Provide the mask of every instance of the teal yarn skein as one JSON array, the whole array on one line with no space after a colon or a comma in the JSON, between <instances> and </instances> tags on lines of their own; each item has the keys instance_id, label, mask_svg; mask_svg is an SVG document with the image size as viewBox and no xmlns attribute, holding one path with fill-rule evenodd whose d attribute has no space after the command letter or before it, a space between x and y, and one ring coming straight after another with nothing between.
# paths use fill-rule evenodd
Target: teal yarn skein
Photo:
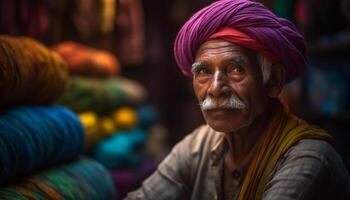
<instances>
[{"instance_id":1,"label":"teal yarn skein","mask_svg":"<svg viewBox=\"0 0 350 200\"><path fill-rule=\"evenodd\" d=\"M121 130L111 137L106 139L102 141L93 149L91 153L91 157L103 164L103 165L109 169L121 169L123 168L137 165L140 161L138 154L138 150L144 145L147 139L147 133L141 129L136 128L126 132Z\"/></svg>"},{"instance_id":2,"label":"teal yarn skein","mask_svg":"<svg viewBox=\"0 0 350 200\"><path fill-rule=\"evenodd\" d=\"M5 183L10 179L27 174L37 169L53 165L65 161L73 159L83 152L85 140L84 130L82 125L77 116L72 112L64 107L56 106L33 106L31 107L20 107L0 113L0 185Z\"/></svg>"},{"instance_id":3,"label":"teal yarn skein","mask_svg":"<svg viewBox=\"0 0 350 200\"><path fill-rule=\"evenodd\" d=\"M139 106L136 110L139 120L139 127L141 127L147 129L151 126L158 122L160 117L159 118L159 114L156 108L151 105L141 105L143 106Z\"/></svg>"},{"instance_id":4,"label":"teal yarn skein","mask_svg":"<svg viewBox=\"0 0 350 200\"><path fill-rule=\"evenodd\" d=\"M111 176L105 168L99 163L91 159L85 158L81 158L72 162L49 169L39 172L12 185L10 185L0 189L0 199L15 200L21 199L26 200L31 200L35 199L42 200L60 199L75 200L107 200L116 199L116 193Z\"/></svg>"}]
</instances>

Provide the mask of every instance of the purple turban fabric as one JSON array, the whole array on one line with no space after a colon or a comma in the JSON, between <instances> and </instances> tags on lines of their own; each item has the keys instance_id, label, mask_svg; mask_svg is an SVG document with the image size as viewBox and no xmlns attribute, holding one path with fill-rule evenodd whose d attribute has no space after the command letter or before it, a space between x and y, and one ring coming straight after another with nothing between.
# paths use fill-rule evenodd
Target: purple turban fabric
<instances>
[{"instance_id":1,"label":"purple turban fabric","mask_svg":"<svg viewBox=\"0 0 350 200\"><path fill-rule=\"evenodd\" d=\"M301 75L305 69L306 57L306 49L304 39L298 32L295 26L286 19L280 18L275 15L261 4L259 3L246 0L219 0L204 8L196 13L186 22L177 35L174 46L174 53L177 64L185 75L192 77L191 69L197 49L204 42L221 27L232 27L244 33L263 44L272 54L276 55L286 70L286 81L289 82Z\"/></svg>"}]
</instances>

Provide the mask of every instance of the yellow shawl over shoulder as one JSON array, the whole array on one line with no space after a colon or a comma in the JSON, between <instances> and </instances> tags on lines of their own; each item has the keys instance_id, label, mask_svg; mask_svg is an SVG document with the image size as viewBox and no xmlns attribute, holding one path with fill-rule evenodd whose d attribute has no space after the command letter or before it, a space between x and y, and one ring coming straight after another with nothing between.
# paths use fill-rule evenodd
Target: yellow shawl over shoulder
<instances>
[{"instance_id":1,"label":"yellow shawl over shoulder","mask_svg":"<svg viewBox=\"0 0 350 200\"><path fill-rule=\"evenodd\" d=\"M261 200L265 186L269 180L271 174L280 157L287 152L289 148L296 144L299 141L303 139L319 139L332 143L332 138L324 130L310 125L295 116L284 111L281 105L280 105L275 108L273 117L266 131L258 143L258 147L253 159L250 163L246 174L242 184L238 199L241 200L254 200L252 199Z\"/></svg>"}]
</instances>

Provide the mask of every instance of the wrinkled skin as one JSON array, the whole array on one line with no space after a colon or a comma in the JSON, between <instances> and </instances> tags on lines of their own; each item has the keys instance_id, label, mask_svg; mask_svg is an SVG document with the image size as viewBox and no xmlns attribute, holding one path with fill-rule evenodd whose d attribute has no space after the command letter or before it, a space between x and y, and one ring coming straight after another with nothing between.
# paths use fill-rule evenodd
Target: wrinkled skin
<instances>
[{"instance_id":1,"label":"wrinkled skin","mask_svg":"<svg viewBox=\"0 0 350 200\"><path fill-rule=\"evenodd\" d=\"M248 49L223 40L211 40L202 44L199 48L195 57L195 62L192 69L193 75L193 87L196 95L199 102L203 102L208 95L220 101L228 97L231 93L235 93L247 106L243 109L220 109L202 110L205 119L208 125L212 127L214 130L227 133L234 132L251 125L255 120L260 115L264 112L270 99L269 88L263 82L262 73L257 60L257 54Z\"/></svg>"}]
</instances>

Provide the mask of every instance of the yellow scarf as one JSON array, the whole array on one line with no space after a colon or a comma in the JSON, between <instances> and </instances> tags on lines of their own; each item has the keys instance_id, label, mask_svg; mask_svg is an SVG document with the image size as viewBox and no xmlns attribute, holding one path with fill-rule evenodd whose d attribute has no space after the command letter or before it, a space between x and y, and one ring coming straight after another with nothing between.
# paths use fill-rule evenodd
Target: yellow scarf
<instances>
[{"instance_id":1,"label":"yellow scarf","mask_svg":"<svg viewBox=\"0 0 350 200\"><path fill-rule=\"evenodd\" d=\"M265 186L269 180L271 173L280 157L287 152L289 148L296 144L299 141L303 139L320 139L332 143L332 138L324 130L310 125L291 114L285 112L280 104L275 108L271 122L268 126L267 130L258 143L258 148L253 157L253 159L250 163L246 174L242 184L238 199L241 200L258 200L262 199L263 192Z\"/></svg>"}]
</instances>

